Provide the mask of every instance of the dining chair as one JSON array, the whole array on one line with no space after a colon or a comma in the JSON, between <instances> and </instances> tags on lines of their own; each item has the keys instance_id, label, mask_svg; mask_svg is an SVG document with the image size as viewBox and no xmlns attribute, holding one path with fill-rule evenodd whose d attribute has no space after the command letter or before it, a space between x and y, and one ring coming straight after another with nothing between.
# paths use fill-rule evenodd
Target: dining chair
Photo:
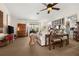
<instances>
[{"instance_id":1,"label":"dining chair","mask_svg":"<svg viewBox=\"0 0 79 59\"><path fill-rule=\"evenodd\" d=\"M51 31L50 34L50 42L52 46L53 44L53 49L55 49L55 47L58 43L61 48L63 46L62 42L62 38L58 36L55 35L57 34L53 32L55 31ZM50 45L50 47L51 47L51 46Z\"/></svg>"}]
</instances>

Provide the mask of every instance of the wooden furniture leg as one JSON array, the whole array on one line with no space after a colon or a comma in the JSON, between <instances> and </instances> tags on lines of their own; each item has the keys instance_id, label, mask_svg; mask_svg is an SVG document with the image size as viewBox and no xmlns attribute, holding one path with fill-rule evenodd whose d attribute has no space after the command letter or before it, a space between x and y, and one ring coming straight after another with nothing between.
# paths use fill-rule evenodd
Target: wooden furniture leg
<instances>
[{"instance_id":1,"label":"wooden furniture leg","mask_svg":"<svg viewBox=\"0 0 79 59\"><path fill-rule=\"evenodd\" d=\"M51 41L49 36L49 50L51 50Z\"/></svg>"},{"instance_id":2,"label":"wooden furniture leg","mask_svg":"<svg viewBox=\"0 0 79 59\"><path fill-rule=\"evenodd\" d=\"M45 46L47 46L47 36L45 36Z\"/></svg>"},{"instance_id":3,"label":"wooden furniture leg","mask_svg":"<svg viewBox=\"0 0 79 59\"><path fill-rule=\"evenodd\" d=\"M67 35L66 45L70 44L69 43L69 35Z\"/></svg>"}]
</instances>

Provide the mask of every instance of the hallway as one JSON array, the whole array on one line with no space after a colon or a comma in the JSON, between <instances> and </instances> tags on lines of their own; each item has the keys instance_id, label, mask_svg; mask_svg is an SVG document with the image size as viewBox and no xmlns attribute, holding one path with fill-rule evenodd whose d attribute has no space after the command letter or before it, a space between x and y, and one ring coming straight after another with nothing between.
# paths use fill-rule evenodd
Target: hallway
<instances>
[{"instance_id":1,"label":"hallway","mask_svg":"<svg viewBox=\"0 0 79 59\"><path fill-rule=\"evenodd\" d=\"M78 53L79 49L79 42L73 41L75 40L70 40L70 44L67 46L61 47L63 48L56 47L56 49L52 49L50 52L49 49L46 47L42 47L37 44L34 46L30 48L28 44L28 40L29 42L28 38L24 37L26 38L19 38L14 41L14 42L9 45L5 47L0 47L0 55L5 56L34 56L32 55L37 56L55 56L64 55L62 56L67 55L68 56L77 55L75 56L79 55L79 51Z\"/></svg>"}]
</instances>

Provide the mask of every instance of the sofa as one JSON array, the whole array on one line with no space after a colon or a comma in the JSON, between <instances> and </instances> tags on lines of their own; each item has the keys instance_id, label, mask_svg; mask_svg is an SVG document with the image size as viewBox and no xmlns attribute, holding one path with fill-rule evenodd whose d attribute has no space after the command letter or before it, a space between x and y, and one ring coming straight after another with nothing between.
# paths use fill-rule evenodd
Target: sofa
<instances>
[{"instance_id":1,"label":"sofa","mask_svg":"<svg viewBox=\"0 0 79 59\"><path fill-rule=\"evenodd\" d=\"M8 44L13 41L13 34L6 34L0 33L0 47L4 46Z\"/></svg>"},{"instance_id":2,"label":"sofa","mask_svg":"<svg viewBox=\"0 0 79 59\"><path fill-rule=\"evenodd\" d=\"M48 34L45 32L41 32L38 34L37 35L38 38L37 41L41 46L45 46L45 34Z\"/></svg>"}]
</instances>

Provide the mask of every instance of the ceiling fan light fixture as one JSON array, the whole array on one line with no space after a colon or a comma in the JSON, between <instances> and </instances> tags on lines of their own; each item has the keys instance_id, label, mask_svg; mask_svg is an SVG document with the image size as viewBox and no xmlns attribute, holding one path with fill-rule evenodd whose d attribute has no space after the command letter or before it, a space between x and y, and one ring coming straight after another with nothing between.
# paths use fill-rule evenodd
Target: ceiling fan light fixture
<instances>
[{"instance_id":1,"label":"ceiling fan light fixture","mask_svg":"<svg viewBox=\"0 0 79 59\"><path fill-rule=\"evenodd\" d=\"M46 10L48 10L48 15L52 10L52 8L50 7Z\"/></svg>"},{"instance_id":2,"label":"ceiling fan light fixture","mask_svg":"<svg viewBox=\"0 0 79 59\"><path fill-rule=\"evenodd\" d=\"M52 11L52 8L50 7L49 6L48 11Z\"/></svg>"},{"instance_id":3,"label":"ceiling fan light fixture","mask_svg":"<svg viewBox=\"0 0 79 59\"><path fill-rule=\"evenodd\" d=\"M60 8L55 8L54 6L59 3L52 3L54 4L49 3L49 4L44 3L42 4L46 6L47 7L39 11L41 11L47 10L48 15L52 10L60 10Z\"/></svg>"}]
</instances>

